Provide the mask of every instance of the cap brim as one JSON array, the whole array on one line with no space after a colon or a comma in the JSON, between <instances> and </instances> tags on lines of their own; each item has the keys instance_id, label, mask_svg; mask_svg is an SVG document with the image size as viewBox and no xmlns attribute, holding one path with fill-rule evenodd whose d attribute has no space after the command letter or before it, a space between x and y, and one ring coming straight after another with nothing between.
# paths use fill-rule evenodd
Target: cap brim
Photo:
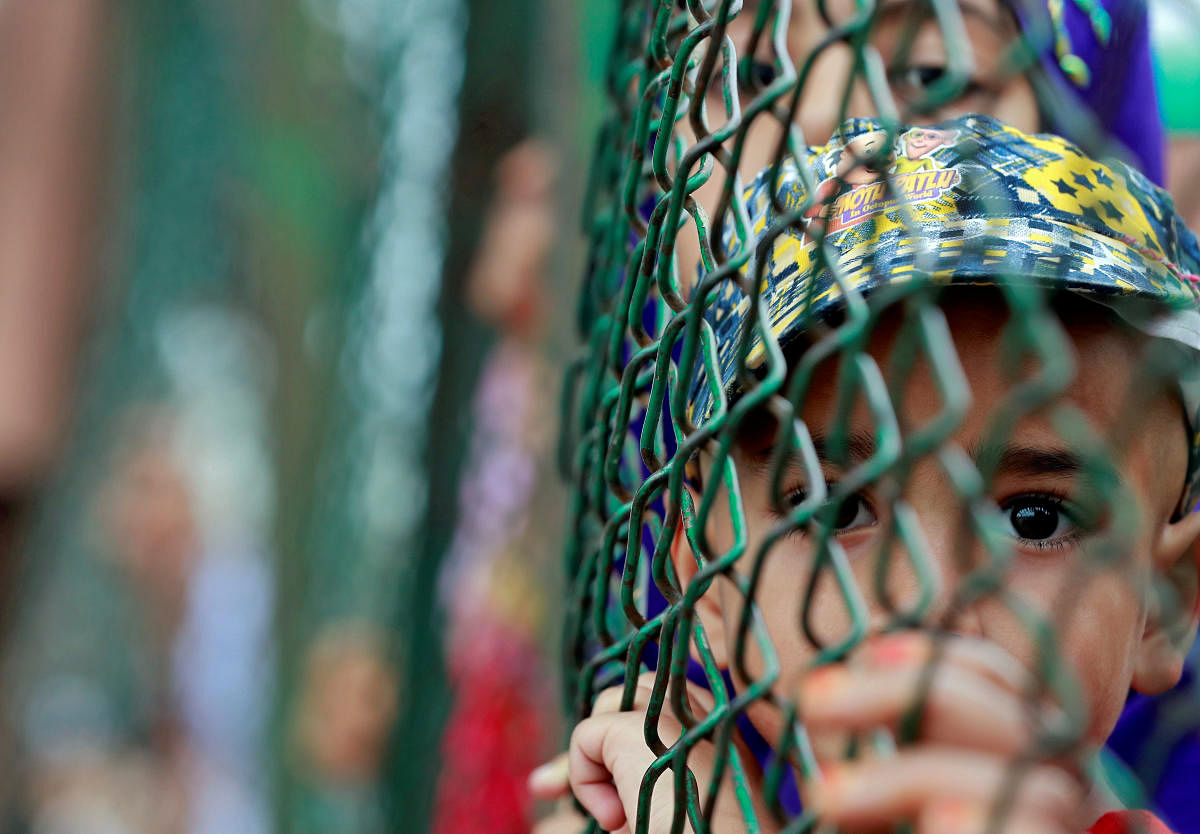
<instances>
[{"instance_id":1,"label":"cap brim","mask_svg":"<svg viewBox=\"0 0 1200 834\"><path fill-rule=\"evenodd\" d=\"M1164 312L1194 308L1198 290L1187 285L1194 277L1185 275L1134 242L1124 243L1081 226L1037 217L958 219L924 227L918 234L889 241L868 240L841 252L837 262L845 286L867 297L882 287L918 280L949 285L995 286L1015 283L1076 292L1107 304L1126 298L1143 298L1163 307ZM772 333L784 349L814 321L831 318L845 307L844 292L829 268L804 270L785 261L799 261L801 252L810 258L815 248L811 243L786 235L778 237L766 272L777 276L768 303ZM720 323L717 341L722 390L729 395L737 395L736 333L745 317L744 307ZM691 413L703 422L711 415L713 404L705 386L698 394ZM761 365L766 354L759 335L754 334L746 364L751 371Z\"/></svg>"}]
</instances>

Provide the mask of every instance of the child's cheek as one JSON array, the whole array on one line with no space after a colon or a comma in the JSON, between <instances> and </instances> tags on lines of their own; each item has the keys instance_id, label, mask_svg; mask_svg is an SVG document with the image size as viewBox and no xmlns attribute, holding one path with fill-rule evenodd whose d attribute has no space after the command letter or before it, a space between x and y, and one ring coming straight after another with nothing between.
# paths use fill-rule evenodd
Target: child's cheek
<instances>
[{"instance_id":1,"label":"child's cheek","mask_svg":"<svg viewBox=\"0 0 1200 834\"><path fill-rule=\"evenodd\" d=\"M1011 607L994 600L982 607L980 618L985 637L1002 645L1029 669L1039 669L1048 647L1073 671L1080 698L1073 699L1066 690L1051 694L1067 711L1086 709L1087 735L1093 743L1103 743L1119 715L1130 685L1139 637L1143 631L1142 606L1128 579L1113 571L1095 573L1074 568L1065 560L1050 559L1039 569L1024 568L1011 574L1010 591L1049 628L1055 642L1051 647L1041 645L1030 623L1015 615Z\"/></svg>"},{"instance_id":2,"label":"child's cheek","mask_svg":"<svg viewBox=\"0 0 1200 834\"><path fill-rule=\"evenodd\" d=\"M1063 652L1078 675L1091 709L1088 737L1100 744L1106 739L1120 714L1130 687L1141 636L1144 631L1144 610L1139 596L1124 576L1108 573L1094 577L1081 592L1079 604L1071 607L1074 616L1063 627Z\"/></svg>"},{"instance_id":3,"label":"child's cheek","mask_svg":"<svg viewBox=\"0 0 1200 834\"><path fill-rule=\"evenodd\" d=\"M742 671L737 665L738 642L741 637L745 671L752 682L761 678L767 668L777 664L780 670L776 692L793 692L814 652L801 627L802 604L805 578L800 562L773 551L766 556L755 595L759 616L751 620L758 625L739 636L742 620L743 598L735 591L726 587L722 605L730 658L736 682Z\"/></svg>"}]
</instances>

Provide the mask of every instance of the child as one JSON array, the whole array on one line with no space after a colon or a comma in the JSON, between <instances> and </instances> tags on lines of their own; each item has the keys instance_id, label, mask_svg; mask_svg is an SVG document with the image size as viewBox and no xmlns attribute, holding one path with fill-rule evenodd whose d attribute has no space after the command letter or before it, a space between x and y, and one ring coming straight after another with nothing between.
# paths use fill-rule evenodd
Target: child
<instances>
[{"instance_id":1,"label":"child","mask_svg":"<svg viewBox=\"0 0 1200 834\"><path fill-rule=\"evenodd\" d=\"M798 425L780 402L742 414L728 459L714 442L700 456L686 506L699 506L710 483L721 482L703 531L677 526L669 557L681 589L703 590L691 608L706 640L703 654L726 674L736 695L767 687L744 711L750 725L735 742L752 784L749 797L722 781L709 824L714 832L771 831L780 818L765 807L763 775L742 744L752 734L778 745L791 731L784 707L793 704L819 767L798 775L805 811L843 832L885 830L910 822L921 832L1061 832L1166 831L1153 816L1109 809L1085 767L1117 719L1129 688L1153 694L1174 686L1196 629L1200 581L1200 361L1200 291L1195 238L1177 222L1169 200L1133 169L1088 159L1056 136L1027 136L989 117L969 116L940 124L957 139L925 154L932 170L909 173L908 185L859 184L832 200L825 225L810 235L804 179L793 162L773 185L764 173L746 193L753 239L726 241L730 256L755 251L746 272L762 287L758 323L745 347L748 376L737 371L751 302L730 279L707 288L705 318L715 333L716 361L693 385L689 416L702 428L749 392L787 360ZM639 682L632 710L620 711L621 690L603 692L572 735L567 757L571 793L605 830L633 830L640 795L649 790L648 831L670 832L675 804L671 774L643 781L656 758L645 739L675 743L683 729L668 705L656 723L645 715L658 690L649 676ZM711 735L683 741L703 801L717 753ZM801 159L816 186L837 173L842 148L830 146ZM879 727L900 736L899 748L843 761L848 740L880 739ZM561 767L550 765L531 780L542 797L566 789ZM1054 317L1035 304L1020 318L1009 311L1032 287L1047 290ZM1022 355L1011 338L1032 321L1037 355ZM715 703L711 694L689 685L692 710L700 719ZM822 233L843 277L837 282L816 255ZM706 565L740 552L731 569L707 584ZM1150 372L1149 356L1174 361L1170 384ZM843 143L881 126L862 121L839 131ZM926 353L905 351L916 331L923 335ZM708 393L715 386L731 401L722 412ZM944 286L936 308L923 294ZM941 427L925 454L914 449Z\"/></svg>"}]
</instances>

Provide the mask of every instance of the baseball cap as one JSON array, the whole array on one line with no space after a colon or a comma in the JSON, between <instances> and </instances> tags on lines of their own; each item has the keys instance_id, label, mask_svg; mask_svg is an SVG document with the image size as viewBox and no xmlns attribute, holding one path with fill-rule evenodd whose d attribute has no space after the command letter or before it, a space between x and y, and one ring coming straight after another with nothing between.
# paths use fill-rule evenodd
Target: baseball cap
<instances>
[{"instance_id":1,"label":"baseball cap","mask_svg":"<svg viewBox=\"0 0 1200 834\"><path fill-rule=\"evenodd\" d=\"M1017 282L1070 291L1110 307L1143 331L1200 352L1200 246L1175 212L1170 196L1133 168L1117 160L1094 161L1064 138L1048 134L1028 135L992 117L969 114L933 125L893 128L873 119L852 119L841 126L828 146L812 147L761 173L744 193L744 239L731 227L722 236L723 253L748 255L744 275L761 275L760 296L767 318L750 334L745 367L752 372L762 367L766 353L759 330L768 328L783 348L818 321L835 319L845 307L844 287L866 296L886 286L916 281L944 284L992 285ZM717 282L706 298L705 319L714 331L721 390L734 397L738 392L738 351L751 300L735 280ZM1179 378L1191 443L1185 506L1191 508L1200 497L1200 353ZM689 412L694 422L704 423L715 408L710 387L699 373L692 383ZM821 251L822 236L828 260L836 262L840 284Z\"/></svg>"}]
</instances>

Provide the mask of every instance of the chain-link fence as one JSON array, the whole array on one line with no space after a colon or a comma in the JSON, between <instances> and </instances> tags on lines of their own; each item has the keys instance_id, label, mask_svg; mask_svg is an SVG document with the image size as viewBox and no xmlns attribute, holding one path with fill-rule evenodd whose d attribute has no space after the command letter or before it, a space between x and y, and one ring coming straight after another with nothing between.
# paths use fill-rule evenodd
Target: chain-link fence
<instances>
[{"instance_id":1,"label":"chain-link fence","mask_svg":"<svg viewBox=\"0 0 1200 834\"><path fill-rule=\"evenodd\" d=\"M627 822L630 831L735 830L1034 830L1039 806L1062 776L1058 830L1081 830L1095 821L1082 797L1100 787L1187 830L1191 799L1182 799L1200 711L1185 659L1196 626L1197 306L1195 242L1151 180L1161 180L1161 140L1150 77L1141 67L1146 13L1124 3L784 2L622 1L607 71L608 115L597 136L583 225L591 247L577 315L585 351L567 374L559 464L573 491L565 558L571 596L564 648L576 799L609 829Z\"/></svg>"}]
</instances>

